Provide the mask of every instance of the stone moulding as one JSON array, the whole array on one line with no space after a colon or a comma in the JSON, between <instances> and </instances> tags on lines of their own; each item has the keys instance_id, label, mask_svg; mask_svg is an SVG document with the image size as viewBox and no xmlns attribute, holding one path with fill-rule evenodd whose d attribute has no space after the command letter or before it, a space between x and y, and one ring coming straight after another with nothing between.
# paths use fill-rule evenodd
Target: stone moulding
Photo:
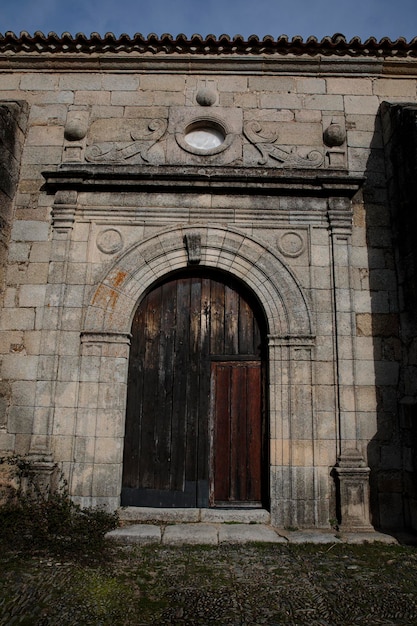
<instances>
[{"instance_id":1,"label":"stone moulding","mask_svg":"<svg viewBox=\"0 0 417 626\"><path fill-rule=\"evenodd\" d=\"M123 166L87 164L83 166L67 164L53 171L43 171L47 190L51 193L62 190L90 191L104 189L109 191L132 190L148 190L156 189L160 192L210 193L273 195L281 194L326 197L338 196L352 198L362 185L365 179L361 176L351 176L344 170L306 170L290 168L282 169L222 166L218 167L178 166Z\"/></svg>"},{"instance_id":2,"label":"stone moulding","mask_svg":"<svg viewBox=\"0 0 417 626\"><path fill-rule=\"evenodd\" d=\"M56 71L71 70L110 71L122 67L124 71L148 71L168 73L187 73L191 71L202 74L231 73L240 74L263 73L297 73L380 76L395 75L415 75L417 67L417 37L408 42L402 37L393 42L387 36L379 41L372 37L363 42L358 36L349 40L339 34L319 40L312 36L304 41L299 35L290 39L285 34L275 39L270 35L261 39L253 35L246 40L240 35L231 38L225 34L219 37L194 35L189 39L183 34L176 36L151 34L146 37L138 33L132 37L124 34L117 38L112 32L102 36L94 32L89 37L81 33L73 36L66 32L60 36L52 32L46 35L37 31L33 36L26 32L21 32L19 36L10 31L0 35L0 69L15 71L27 69L50 70L52 62Z\"/></svg>"}]
</instances>

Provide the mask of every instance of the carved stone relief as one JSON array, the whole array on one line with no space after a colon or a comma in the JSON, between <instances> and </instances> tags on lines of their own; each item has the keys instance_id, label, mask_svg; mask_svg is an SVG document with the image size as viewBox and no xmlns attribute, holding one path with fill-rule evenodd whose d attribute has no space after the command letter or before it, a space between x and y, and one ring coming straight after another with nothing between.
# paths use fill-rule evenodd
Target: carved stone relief
<instances>
[{"instance_id":1,"label":"carved stone relief","mask_svg":"<svg viewBox=\"0 0 417 626\"><path fill-rule=\"evenodd\" d=\"M121 233L117 229L113 228L103 229L97 236L96 241L97 248L102 252L106 254L115 254L123 248L123 239Z\"/></svg>"},{"instance_id":2,"label":"carved stone relief","mask_svg":"<svg viewBox=\"0 0 417 626\"><path fill-rule=\"evenodd\" d=\"M257 160L257 165L268 165L276 167L288 167L317 168L323 165L324 157L321 150L311 150L304 156L298 153L297 148L294 146L289 149L279 145L279 130L269 134L259 121L253 120L248 122L244 125L243 132L246 138L257 150L260 155Z\"/></svg>"},{"instance_id":3,"label":"carved stone relief","mask_svg":"<svg viewBox=\"0 0 417 626\"><path fill-rule=\"evenodd\" d=\"M303 235L298 232L292 230L283 233L278 237L277 244L280 251L284 256L291 257L297 257L301 255L304 251L306 247L306 243Z\"/></svg>"},{"instance_id":4,"label":"carved stone relief","mask_svg":"<svg viewBox=\"0 0 417 626\"><path fill-rule=\"evenodd\" d=\"M94 143L87 148L85 156L86 160L93 163L113 162L120 163L126 162L133 163L154 163L158 161L150 152L153 147L164 135L167 129L167 120L163 119L153 119L144 124L144 120L140 120L141 124L136 121L129 120L125 121L123 129L119 127L122 135L128 131L130 141L125 142L121 141L112 142L108 141Z\"/></svg>"}]
</instances>

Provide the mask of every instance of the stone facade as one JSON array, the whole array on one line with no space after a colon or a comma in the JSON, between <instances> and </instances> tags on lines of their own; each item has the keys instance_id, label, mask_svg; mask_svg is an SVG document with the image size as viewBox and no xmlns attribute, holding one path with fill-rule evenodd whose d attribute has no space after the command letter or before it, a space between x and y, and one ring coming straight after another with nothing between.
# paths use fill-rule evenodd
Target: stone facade
<instances>
[{"instance_id":1,"label":"stone facade","mask_svg":"<svg viewBox=\"0 0 417 626\"><path fill-rule=\"evenodd\" d=\"M415 486L417 373L415 302L415 250L410 232L414 222L417 86L416 43L331 40L220 39L64 38L8 34L0 39L1 210L2 232L0 264L2 268L0 451L28 455L38 462L58 463L68 480L71 495L82 505L118 508L120 501L131 324L138 303L157 281L192 264L228 273L247 287L262 307L268 330L268 369L267 394L270 509L274 525L324 528L337 519L345 528L417 527Z\"/></svg>"}]
</instances>

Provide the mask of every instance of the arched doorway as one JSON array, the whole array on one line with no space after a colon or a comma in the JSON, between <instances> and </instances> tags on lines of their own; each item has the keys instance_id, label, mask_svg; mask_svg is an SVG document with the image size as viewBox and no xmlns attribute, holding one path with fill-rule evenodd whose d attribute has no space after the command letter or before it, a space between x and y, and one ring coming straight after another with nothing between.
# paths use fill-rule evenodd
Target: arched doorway
<instances>
[{"instance_id":1,"label":"arched doorway","mask_svg":"<svg viewBox=\"0 0 417 626\"><path fill-rule=\"evenodd\" d=\"M264 315L256 298L240 282L221 272L195 269L173 274L153 286L138 306L133 320L128 382L128 393L123 466L122 505L166 507L251 506L268 506L268 476L266 408L266 324Z\"/></svg>"}]
</instances>

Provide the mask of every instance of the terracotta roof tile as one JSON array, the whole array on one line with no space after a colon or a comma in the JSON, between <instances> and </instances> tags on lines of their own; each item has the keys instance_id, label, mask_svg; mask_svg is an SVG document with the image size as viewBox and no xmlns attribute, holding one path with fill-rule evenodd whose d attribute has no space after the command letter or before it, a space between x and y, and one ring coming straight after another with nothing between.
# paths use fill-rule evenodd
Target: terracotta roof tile
<instances>
[{"instance_id":1,"label":"terracotta roof tile","mask_svg":"<svg viewBox=\"0 0 417 626\"><path fill-rule=\"evenodd\" d=\"M387 36L378 41L374 36L363 42L359 37L354 37L349 41L340 33L319 40L312 35L305 40L300 36L296 36L291 39L284 35L274 38L269 35L262 38L252 34L245 40L241 35L229 36L224 34L217 37L211 34L203 37L197 33L189 37L181 33L175 37L169 34L158 35L151 33L146 37L138 33L131 37L125 33L117 37L111 31L103 36L97 33L91 33L89 37L82 33L74 35L65 32L60 36L52 31L46 35L38 31L31 35L24 30L18 35L10 31L0 35L0 53L10 52L53 53L80 53L84 54L130 52L156 55L171 54L204 55L311 55L332 55L356 57L417 57L417 36L410 41L403 38L392 41Z\"/></svg>"}]
</instances>

